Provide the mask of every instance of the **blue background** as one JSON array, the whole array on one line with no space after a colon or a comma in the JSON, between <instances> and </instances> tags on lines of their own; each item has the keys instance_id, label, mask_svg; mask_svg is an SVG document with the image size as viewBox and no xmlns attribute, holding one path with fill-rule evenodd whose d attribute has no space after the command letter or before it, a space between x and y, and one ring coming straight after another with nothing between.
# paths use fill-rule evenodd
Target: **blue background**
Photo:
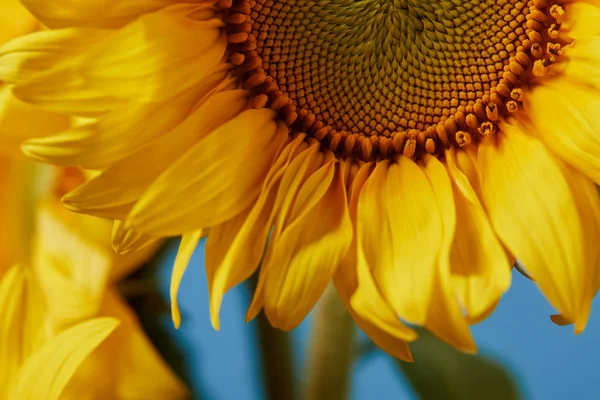
<instances>
[{"instance_id":1,"label":"blue background","mask_svg":"<svg viewBox=\"0 0 600 400\"><path fill-rule=\"evenodd\" d=\"M543 400L562 399L600 399L598 363L600 356L600 318L594 309L588 326L583 334L575 336L570 327L556 327L548 317L554 312L533 283L515 272L511 289L503 298L494 314L483 322L472 328L481 353L490 355L500 360L511 369L527 399ZM187 368L192 378L195 392L214 400L242 400L265 399L254 326L244 324L245 311L249 301L249 293L246 286L241 285L226 295L221 314L221 331L215 332L209 322L207 286L203 267L204 249L202 244L196 251L183 280L179 294L180 305L183 313L183 322L179 331L172 328L169 318L165 317L164 326L186 353ZM352 399L415 399L409 386L398 372L391 358L380 350L356 361L353 372ZM292 334L297 377L302 379L302 367L310 324L310 316ZM174 242L163 255L160 261L159 278L161 291L167 299L172 262L178 245Z\"/></svg>"}]
</instances>

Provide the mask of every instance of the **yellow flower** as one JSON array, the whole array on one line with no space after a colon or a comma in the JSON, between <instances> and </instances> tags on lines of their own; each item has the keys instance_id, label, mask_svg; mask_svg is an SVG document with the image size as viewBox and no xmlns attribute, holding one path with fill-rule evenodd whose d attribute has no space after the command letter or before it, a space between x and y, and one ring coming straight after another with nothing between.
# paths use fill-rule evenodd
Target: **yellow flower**
<instances>
[{"instance_id":1,"label":"yellow flower","mask_svg":"<svg viewBox=\"0 0 600 400\"><path fill-rule=\"evenodd\" d=\"M0 236L2 240L0 244L0 276L17 261L21 259L27 254L28 247L22 244L27 243L28 231L27 220L31 219L27 212L22 212L24 204L31 198L33 165L14 158L18 153L18 147L23 140L32 137L49 135L62 131L68 127L69 117L38 109L20 101L12 95L10 85L0 82L0 181L2 185L0 189ZM14 38L33 32L38 29L39 23L21 4L18 0L8 0L3 3L0 18L0 45Z\"/></svg>"},{"instance_id":2,"label":"yellow flower","mask_svg":"<svg viewBox=\"0 0 600 400\"><path fill-rule=\"evenodd\" d=\"M360 326L384 349L397 357L412 359L406 343L416 339L416 333L401 321L422 325L461 350L476 350L468 325L488 316L510 285L512 264L517 258L560 314L554 321L575 324L576 333L584 329L598 284L600 202L594 184L600 182L599 129L594 119L600 103L598 4L541 0L430 2L259 0L180 1L168 0L102 0L91 3L71 0L23 0L33 13L52 30L17 39L0 50L0 79L10 83L19 100L53 111L90 119L86 123L47 138L28 140L23 151L38 160L101 170L100 174L63 198L70 210L117 220L114 239L129 251L164 236L183 235L172 283L174 318L179 323L175 292L202 231L209 228L206 255L213 325L217 328L222 294L260 269L259 283L247 316L252 319L262 308L273 325L287 330L299 325L333 277L341 297Z\"/></svg>"},{"instance_id":3,"label":"yellow flower","mask_svg":"<svg viewBox=\"0 0 600 400\"><path fill-rule=\"evenodd\" d=\"M34 237L30 259L23 259L6 273L0 282L0 351L0 398L37 399L93 399L101 398L120 399L140 399L140 393L154 392L159 398L172 399L187 398L186 388L169 369L144 334L135 316L113 286L113 282L140 265L152 255L154 248L124 256L115 255L109 240L111 229L109 222L97 218L70 213L61 206L59 199L65 189L80 183L84 177L75 169L63 169L55 175L56 185L36 204Z\"/></svg>"}]
</instances>

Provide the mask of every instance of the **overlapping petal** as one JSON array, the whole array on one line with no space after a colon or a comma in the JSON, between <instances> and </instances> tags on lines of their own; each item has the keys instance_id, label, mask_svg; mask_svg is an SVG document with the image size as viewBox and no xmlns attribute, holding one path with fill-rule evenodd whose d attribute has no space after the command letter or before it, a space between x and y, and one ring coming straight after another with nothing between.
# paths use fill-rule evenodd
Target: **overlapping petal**
<instances>
[{"instance_id":1,"label":"overlapping petal","mask_svg":"<svg viewBox=\"0 0 600 400\"><path fill-rule=\"evenodd\" d=\"M286 139L286 132L279 128L273 111L266 109L245 111L230 121L219 127L182 156L161 175L148 189L133 208L128 220L134 229L160 236L176 235L185 232L217 225L231 218L249 206L256 198L260 191L260 185L266 176L277 152ZM170 182L186 182L183 186L173 187Z\"/></svg>"},{"instance_id":2,"label":"overlapping petal","mask_svg":"<svg viewBox=\"0 0 600 400\"><path fill-rule=\"evenodd\" d=\"M50 28L59 28L69 26L93 26L107 28L119 27L145 13L151 12L176 3L176 0L148 0L144 1L132 0L103 0L90 2L77 0L58 0L50 2L42 0L22 0L23 4L41 21Z\"/></svg>"},{"instance_id":3,"label":"overlapping petal","mask_svg":"<svg viewBox=\"0 0 600 400\"><path fill-rule=\"evenodd\" d=\"M496 305L501 295L509 288L511 280L511 266L501 243L494 232L487 215L479 199L468 178L459 168L454 152L446 152L446 159L447 170L452 179L452 186L456 208L456 218L457 224L451 254L451 264L452 284L470 320L477 320L482 316L486 315L488 310Z\"/></svg>"},{"instance_id":4,"label":"overlapping petal","mask_svg":"<svg viewBox=\"0 0 600 400\"><path fill-rule=\"evenodd\" d=\"M264 250L275 213L274 207L277 191L283 175L291 161L299 150L305 136L301 135L286 145L275 161L263 183L260 194L255 203L250 207L233 218L211 229L207 242L205 251L206 255L205 265L209 289L210 301L211 322L214 328L219 329L219 312L223 296L225 292L246 279L256 271L263 256Z\"/></svg>"},{"instance_id":5,"label":"overlapping petal","mask_svg":"<svg viewBox=\"0 0 600 400\"><path fill-rule=\"evenodd\" d=\"M401 322L396 314L383 297L376 286L370 273L366 268L366 263L361 263L362 271L358 272L356 238L355 234L349 250L333 277L334 282L342 300L354 319L363 331L379 346L391 355L406 361L413 361L412 356L406 341L416 340L416 333ZM356 225L358 200L361 191L372 169L372 163L366 163L359 169L354 178L350 189L349 212L354 228Z\"/></svg>"},{"instance_id":6,"label":"overlapping petal","mask_svg":"<svg viewBox=\"0 0 600 400\"><path fill-rule=\"evenodd\" d=\"M187 151L195 147L200 149L206 146L200 144L207 135L212 134L214 143L219 138L217 129L238 115L245 106L247 92L240 90L232 90L214 94L198 105L192 114L171 132L150 142L132 154L113 164L96 177L76 189L62 199L70 210L107 218L124 220L140 197L156 179ZM233 137L237 131L230 131Z\"/></svg>"},{"instance_id":7,"label":"overlapping petal","mask_svg":"<svg viewBox=\"0 0 600 400\"><path fill-rule=\"evenodd\" d=\"M590 256L597 247L594 231L594 216L589 208L579 208L577 197L581 190L581 180L573 178L578 172L568 168L537 140L524 134L519 126L504 124L502 128L503 133L483 142L479 150L479 168L482 173L482 189L486 207L495 230L508 249L515 254L535 280L552 305L567 319L583 326L588 318L585 301L586 283L595 267L596 259ZM532 226L545 228L532 230Z\"/></svg>"},{"instance_id":8,"label":"overlapping petal","mask_svg":"<svg viewBox=\"0 0 600 400\"><path fill-rule=\"evenodd\" d=\"M266 315L274 326L284 329L292 329L300 323L312 308L326 288L339 264L348 250L352 237L351 223L348 215L346 193L343 181L344 177L339 165L330 161L309 177L296 194L290 193L295 199L289 215L288 222L279 235L273 237L264 267L267 272L264 293L264 307Z\"/></svg>"},{"instance_id":9,"label":"overlapping petal","mask_svg":"<svg viewBox=\"0 0 600 400\"><path fill-rule=\"evenodd\" d=\"M132 23L117 31L88 28L71 28L60 30L39 32L14 41L0 50L0 79L15 85L13 91L19 99L59 112L87 116L107 112L132 100L143 102L159 102L172 98L181 92L192 87L213 72L225 53L226 35L219 29L224 24L220 19L211 17L210 5L180 4L152 13L142 15ZM196 17L199 9L208 10L209 14L200 19L187 18L192 13Z\"/></svg>"}]
</instances>

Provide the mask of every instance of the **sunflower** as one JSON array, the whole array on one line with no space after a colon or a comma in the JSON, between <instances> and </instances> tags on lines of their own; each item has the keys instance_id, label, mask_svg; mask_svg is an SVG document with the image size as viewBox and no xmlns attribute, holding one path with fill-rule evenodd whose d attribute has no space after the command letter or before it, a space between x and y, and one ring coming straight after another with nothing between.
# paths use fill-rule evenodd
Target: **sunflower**
<instances>
[{"instance_id":1,"label":"sunflower","mask_svg":"<svg viewBox=\"0 0 600 400\"><path fill-rule=\"evenodd\" d=\"M152 392L161 398L170 399L188 398L185 386L170 370L145 335L133 312L121 297L114 285L117 279L137 268L153 253L152 249L121 257L114 253L110 241L111 224L97 218L69 213L59 202L60 194L81 182L82 174L75 169L64 169L54 172L46 171L45 177L56 184L52 187L43 189L40 200L30 199L29 203L35 210L31 246L21 242L18 246L31 249L0 277L0 397L24 399L138 399L140 393ZM29 174L29 184L35 175Z\"/></svg>"},{"instance_id":2,"label":"sunflower","mask_svg":"<svg viewBox=\"0 0 600 400\"><path fill-rule=\"evenodd\" d=\"M176 292L187 263L203 232L207 232L206 261L213 326L219 327L219 310L224 293L260 269L259 282L247 316L250 320L262 309L274 327L291 330L304 319L332 279L354 319L382 348L401 359L412 359L407 344L418 336L407 323L424 326L462 351L476 351L469 327L489 315L511 283L511 268L516 258L559 313L552 318L559 324L573 324L576 334L584 329L598 284L600 201L594 184L600 182L600 133L594 117L600 104L600 6L597 1L505 0L451 1L307 0L135 0L82 2L71 0L22 0L49 30L12 41L0 50L0 77L20 100L54 112L86 118L85 122L59 134L25 142L23 152L38 160L99 170L100 174L62 199L70 210L117 220L113 239L118 250L129 251L166 236L183 235L173 274L172 290L174 318L179 323Z\"/></svg>"},{"instance_id":3,"label":"sunflower","mask_svg":"<svg viewBox=\"0 0 600 400\"><path fill-rule=\"evenodd\" d=\"M20 101L13 96L9 85L0 82L0 233L2 239L0 245L0 399L90 399L94 398L129 399L139 398L139 393L149 390L166 399L183 398L188 394L183 384L170 370L145 335L139 323L114 286L116 281L140 266L155 251L154 247L126 256L115 255L110 240L112 228L109 222L96 218L74 214L64 210L59 201L61 195L81 183L83 175L77 169L58 169L36 165L23 159L18 146L24 138L52 135L70 127L70 117L43 110ZM7 0L2 7L0 37L1 42L38 30L42 25L16 0Z\"/></svg>"}]
</instances>

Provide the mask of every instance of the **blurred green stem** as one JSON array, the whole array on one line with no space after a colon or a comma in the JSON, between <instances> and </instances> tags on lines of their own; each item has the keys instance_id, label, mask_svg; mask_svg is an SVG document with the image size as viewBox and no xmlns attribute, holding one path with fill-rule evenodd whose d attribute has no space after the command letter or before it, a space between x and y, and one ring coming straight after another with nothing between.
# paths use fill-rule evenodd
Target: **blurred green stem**
<instances>
[{"instance_id":1,"label":"blurred green stem","mask_svg":"<svg viewBox=\"0 0 600 400\"><path fill-rule=\"evenodd\" d=\"M293 363L289 340L289 333L271 327L263 312L258 317L258 331L265 383L265 388L268 398L272 400L277 400L281 399L290 400L294 400L296 396L294 391L292 367Z\"/></svg>"},{"instance_id":2,"label":"blurred green stem","mask_svg":"<svg viewBox=\"0 0 600 400\"><path fill-rule=\"evenodd\" d=\"M348 398L351 372L354 350L354 322L338 296L334 286L330 284L323 295L315 311L312 332L310 338L308 361L308 369L306 373L308 384L306 388L306 400L344 400Z\"/></svg>"},{"instance_id":3,"label":"blurred green stem","mask_svg":"<svg viewBox=\"0 0 600 400\"><path fill-rule=\"evenodd\" d=\"M294 362L290 344L290 333L272 327L266 317L264 313L260 313L256 320L257 324L257 331L260 348L260 352L263 370L263 376L266 394L268 399L273 400L293 400L297 399L294 383L293 368ZM258 273L255 273L249 281L250 294L255 291L258 280Z\"/></svg>"}]
</instances>

